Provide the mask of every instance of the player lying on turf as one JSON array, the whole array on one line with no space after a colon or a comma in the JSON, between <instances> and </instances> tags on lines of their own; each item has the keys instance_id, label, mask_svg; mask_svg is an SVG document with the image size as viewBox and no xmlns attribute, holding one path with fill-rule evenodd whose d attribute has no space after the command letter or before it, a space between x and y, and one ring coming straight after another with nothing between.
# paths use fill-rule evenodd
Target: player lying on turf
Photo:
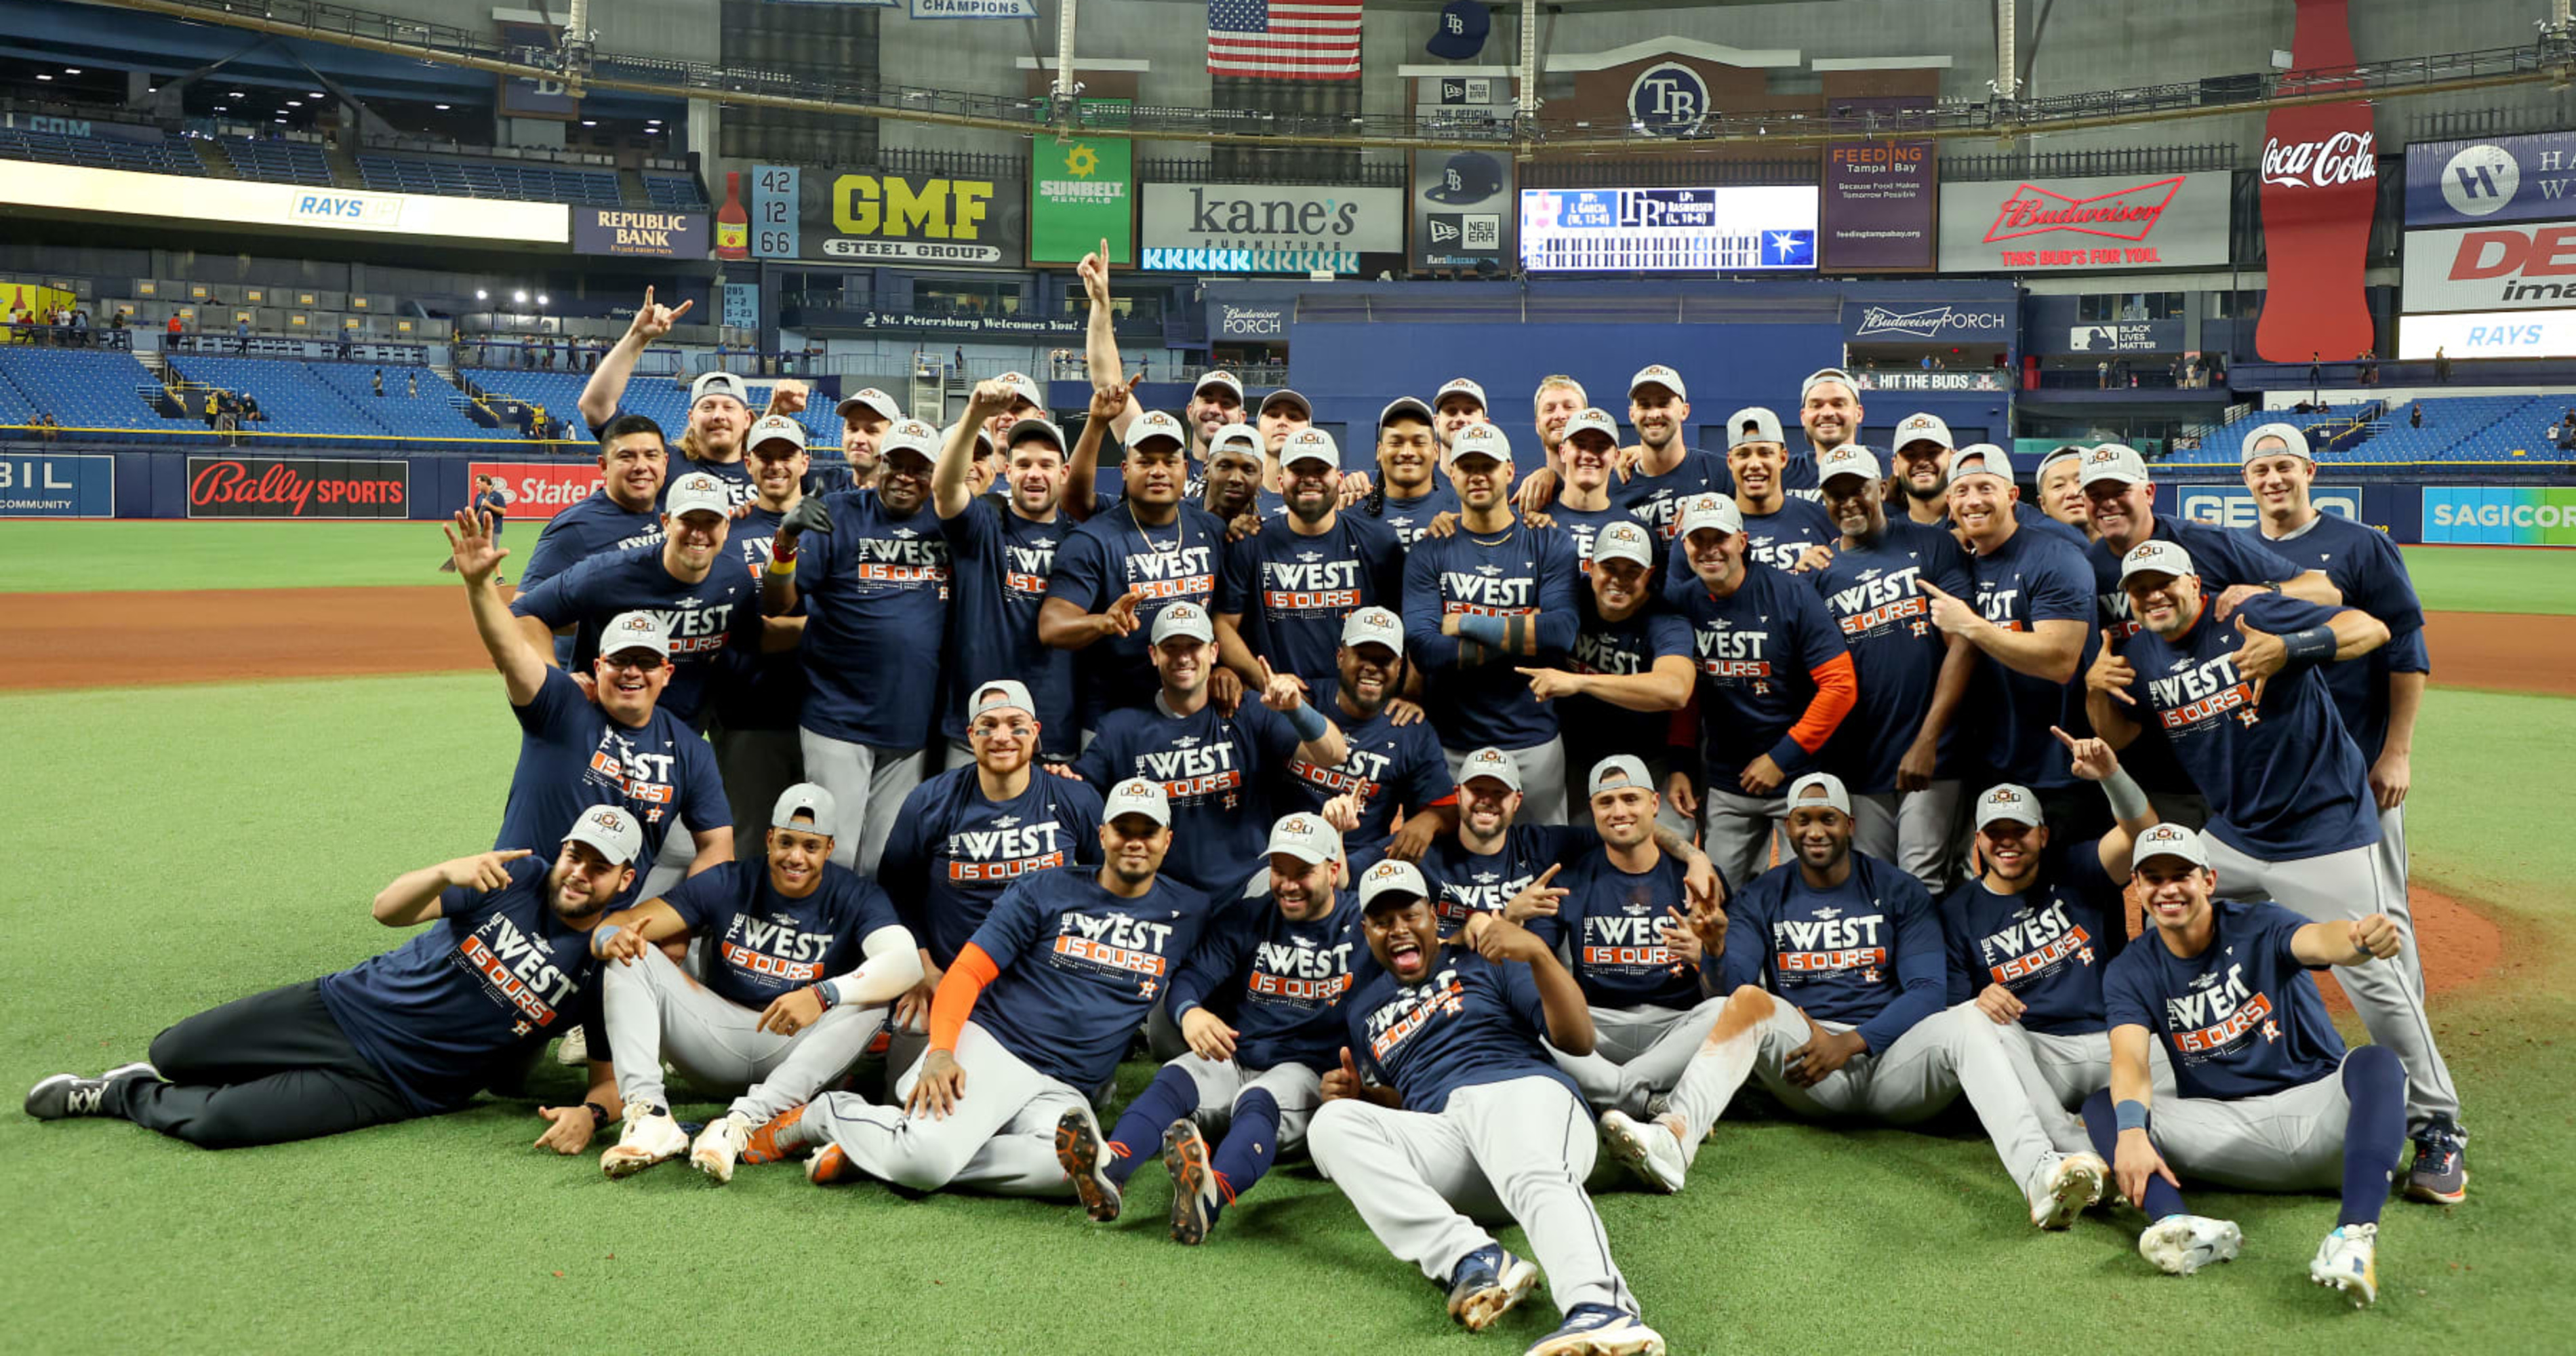
<instances>
[{"instance_id":1,"label":"player lying on turf","mask_svg":"<svg viewBox=\"0 0 2576 1356\"><path fill-rule=\"evenodd\" d=\"M252 995L185 1019L154 1037L147 1062L123 1065L98 1078L54 1074L29 1090L24 1109L38 1119L110 1115L207 1148L244 1147L310 1138L460 1109L494 1081L515 1081L542 1046L572 1023L594 969L586 938L631 881L644 836L632 816L615 806L582 809L550 861L523 849L479 853L404 873L375 896L373 917L389 928L434 923L396 948L334 974ZM616 1098L606 1063L594 1063L591 1101L584 1107L544 1110L554 1124L540 1144L579 1153Z\"/></svg>"},{"instance_id":2,"label":"player lying on turf","mask_svg":"<svg viewBox=\"0 0 2576 1356\"><path fill-rule=\"evenodd\" d=\"M1471 1331L1483 1331L1521 1300L1537 1280L1538 1268L1504 1250L1477 1221L1517 1221L1545 1269L1565 1323L1529 1349L1531 1356L1661 1354L1663 1339L1640 1321L1637 1301L1609 1254L1603 1224L1583 1187L1598 1147L1591 1119L1571 1080L1551 1062L1546 1046L1580 1055L1594 1047L1593 1025L1582 992L1543 940L1494 913L1478 913L1444 944L1426 878L1410 864L1389 859L1364 871L1358 892L1363 935L1374 962L1345 1001L1347 1039L1308 1134L1316 1167L1338 1185L1381 1243L1447 1291L1449 1313Z\"/></svg>"},{"instance_id":3,"label":"player lying on turf","mask_svg":"<svg viewBox=\"0 0 2576 1356\"><path fill-rule=\"evenodd\" d=\"M607 964L599 986L626 1119L621 1139L601 1155L601 1170L619 1179L689 1150L691 1164L719 1183L728 1182L754 1131L782 1112L807 1101L856 1062L885 1023L888 1004L911 988L922 972L918 949L879 886L831 860L834 798L818 784L788 787L775 806L762 859L725 863L682 882L667 894L610 916L593 932L592 951ZM709 1123L693 1147L669 1111L663 1071L665 1059L701 1090L737 1093L726 1114ZM664 949L685 938L700 941L703 975L692 977Z\"/></svg>"},{"instance_id":4,"label":"player lying on turf","mask_svg":"<svg viewBox=\"0 0 2576 1356\"><path fill-rule=\"evenodd\" d=\"M2113 962L2105 979L2112 1048L2111 1086L2085 1103L2084 1122L2096 1146L2113 1159L2119 1190L2150 1217L2138 1251L2162 1270L2180 1276L2236 1256L2242 1236L2235 1222L2190 1215L2179 1192L2179 1174L2237 1190L2302 1191L2340 1186L2342 1211L2308 1268L2311 1279L2367 1306L2376 1299L2375 1248L2379 1217L2405 1141L2405 1072L2395 1051L2375 1044L2346 1052L2308 969L2393 966L2401 935L2385 915L2311 923L2275 903L2214 900L2217 882L2199 834L2161 824L2139 835L2135 871L2153 928ZM2157 1040L2169 1045L2179 1096L2159 1100L2149 1082L2149 1051Z\"/></svg>"}]
</instances>

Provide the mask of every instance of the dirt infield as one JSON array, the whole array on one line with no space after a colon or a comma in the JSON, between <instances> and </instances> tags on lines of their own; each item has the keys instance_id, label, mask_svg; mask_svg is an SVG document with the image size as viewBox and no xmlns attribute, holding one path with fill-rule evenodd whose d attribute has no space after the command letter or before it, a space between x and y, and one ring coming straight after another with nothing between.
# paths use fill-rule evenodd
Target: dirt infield
<instances>
[{"instance_id":1,"label":"dirt infield","mask_svg":"<svg viewBox=\"0 0 2576 1356\"><path fill-rule=\"evenodd\" d=\"M2433 661L2432 681L2435 685L2564 696L2576 694L2576 616L2436 612L2427 614L2426 639Z\"/></svg>"}]
</instances>

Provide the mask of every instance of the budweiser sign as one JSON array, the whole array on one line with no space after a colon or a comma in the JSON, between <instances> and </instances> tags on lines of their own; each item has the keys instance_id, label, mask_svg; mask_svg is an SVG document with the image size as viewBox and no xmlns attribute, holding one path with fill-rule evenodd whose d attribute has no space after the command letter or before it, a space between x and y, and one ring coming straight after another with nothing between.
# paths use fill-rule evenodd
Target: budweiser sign
<instances>
[{"instance_id":1,"label":"budweiser sign","mask_svg":"<svg viewBox=\"0 0 2576 1356\"><path fill-rule=\"evenodd\" d=\"M2222 173L2190 173L2145 180L2124 177L2048 178L1944 183L1939 201L1940 272L1953 274L2054 272L2222 266L2228 259L2229 176Z\"/></svg>"},{"instance_id":2,"label":"budweiser sign","mask_svg":"<svg viewBox=\"0 0 2576 1356\"><path fill-rule=\"evenodd\" d=\"M2027 237L2055 231L2141 242L2152 232L2185 180L2179 176L2152 183L2123 188L2080 199L2023 182L2000 205L1983 239L1989 242Z\"/></svg>"},{"instance_id":3,"label":"budweiser sign","mask_svg":"<svg viewBox=\"0 0 2576 1356\"><path fill-rule=\"evenodd\" d=\"M2261 182L2271 185L2324 188L2376 180L2375 133L2364 131L2339 131L2321 139L2289 143L2276 138L2267 139L2261 162Z\"/></svg>"},{"instance_id":4,"label":"budweiser sign","mask_svg":"<svg viewBox=\"0 0 2576 1356\"><path fill-rule=\"evenodd\" d=\"M408 517L408 462L398 461L254 457L224 458L199 456L189 458L188 513L189 517L399 519Z\"/></svg>"}]
</instances>

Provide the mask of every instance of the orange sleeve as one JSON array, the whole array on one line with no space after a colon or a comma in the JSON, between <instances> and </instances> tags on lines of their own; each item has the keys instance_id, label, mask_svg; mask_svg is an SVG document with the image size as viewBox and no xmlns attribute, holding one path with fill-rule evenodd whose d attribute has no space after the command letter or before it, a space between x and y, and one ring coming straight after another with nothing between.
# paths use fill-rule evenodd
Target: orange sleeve
<instances>
[{"instance_id":1,"label":"orange sleeve","mask_svg":"<svg viewBox=\"0 0 2576 1356\"><path fill-rule=\"evenodd\" d=\"M1836 656L1810 670L1818 689L1800 719L1789 732L1789 737L1807 753L1814 754L1821 748L1856 704L1857 696L1856 670L1848 652Z\"/></svg>"},{"instance_id":2,"label":"orange sleeve","mask_svg":"<svg viewBox=\"0 0 2576 1356\"><path fill-rule=\"evenodd\" d=\"M969 942L945 972L934 994L929 1024L929 1048L953 1052L963 1026L970 1017L984 987L998 976L998 966L980 947Z\"/></svg>"}]
</instances>

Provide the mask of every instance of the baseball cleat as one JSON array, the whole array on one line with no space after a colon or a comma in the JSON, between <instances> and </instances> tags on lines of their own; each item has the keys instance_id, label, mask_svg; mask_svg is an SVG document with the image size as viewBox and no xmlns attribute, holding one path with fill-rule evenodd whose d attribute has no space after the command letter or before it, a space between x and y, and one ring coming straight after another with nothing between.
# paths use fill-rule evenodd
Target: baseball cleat
<instances>
[{"instance_id":1,"label":"baseball cleat","mask_svg":"<svg viewBox=\"0 0 2576 1356\"><path fill-rule=\"evenodd\" d=\"M729 1113L709 1123L692 1145L689 1161L692 1166L718 1184L729 1184L739 1157L753 1131L746 1118L736 1113Z\"/></svg>"},{"instance_id":2,"label":"baseball cleat","mask_svg":"<svg viewBox=\"0 0 2576 1356\"><path fill-rule=\"evenodd\" d=\"M2468 1175L2464 1159L2466 1134L2448 1119L2436 1119L2414 1135L2415 1153L2403 1191L2407 1198L2428 1203L2455 1204L2463 1202Z\"/></svg>"},{"instance_id":3,"label":"baseball cleat","mask_svg":"<svg viewBox=\"0 0 2576 1356\"><path fill-rule=\"evenodd\" d=\"M107 1096L118 1082L127 1078L147 1076L157 1078L157 1071L148 1063L136 1062L120 1066L92 1079L67 1072L50 1076L32 1086L25 1097L24 1110L29 1117L50 1121L64 1118L115 1115L106 1105Z\"/></svg>"},{"instance_id":4,"label":"baseball cleat","mask_svg":"<svg viewBox=\"0 0 2576 1356\"><path fill-rule=\"evenodd\" d=\"M1101 1223L1113 1222L1119 1217L1122 1201L1121 1189L1104 1171L1109 1156L1091 1107L1086 1104L1067 1111L1060 1117L1055 1136L1056 1155L1061 1166L1068 1175L1090 1220Z\"/></svg>"},{"instance_id":5,"label":"baseball cleat","mask_svg":"<svg viewBox=\"0 0 2576 1356\"><path fill-rule=\"evenodd\" d=\"M583 1067L589 1059L585 1030L582 1025L576 1024L557 1042L555 1057L558 1064L573 1067Z\"/></svg>"},{"instance_id":6,"label":"baseball cleat","mask_svg":"<svg viewBox=\"0 0 2576 1356\"><path fill-rule=\"evenodd\" d=\"M783 1147L779 1142L780 1133L800 1123L806 1109L803 1103L786 1110L751 1132L743 1145L738 1162L755 1165L784 1161L804 1156L812 1151L810 1145Z\"/></svg>"},{"instance_id":7,"label":"baseball cleat","mask_svg":"<svg viewBox=\"0 0 2576 1356\"><path fill-rule=\"evenodd\" d=\"M1175 1242L1193 1246L1203 1243L1221 1205L1206 1141L1193 1120L1183 1117L1168 1128L1163 1139L1163 1162L1172 1179L1173 1193L1170 1218L1171 1236Z\"/></svg>"},{"instance_id":8,"label":"baseball cleat","mask_svg":"<svg viewBox=\"0 0 2576 1356\"><path fill-rule=\"evenodd\" d=\"M806 1172L810 1184L821 1186L830 1186L857 1180L862 1174L848 1159L844 1151L836 1144L826 1144L807 1161Z\"/></svg>"},{"instance_id":9,"label":"baseball cleat","mask_svg":"<svg viewBox=\"0 0 2576 1356\"><path fill-rule=\"evenodd\" d=\"M1493 1243L1468 1254L1453 1270L1446 1305L1453 1319L1470 1331L1481 1332L1515 1306L1530 1292L1539 1276L1535 1265L1510 1253Z\"/></svg>"},{"instance_id":10,"label":"baseball cleat","mask_svg":"<svg viewBox=\"0 0 2576 1356\"><path fill-rule=\"evenodd\" d=\"M603 1152L600 1161L601 1170L610 1178L621 1179L688 1152L690 1148L689 1138L665 1108L629 1108L619 1141Z\"/></svg>"},{"instance_id":11,"label":"baseball cleat","mask_svg":"<svg viewBox=\"0 0 2576 1356\"><path fill-rule=\"evenodd\" d=\"M1631 1313L1607 1305L1586 1304L1569 1311L1562 1326L1527 1349L1526 1356L1662 1356L1666 1349L1663 1338Z\"/></svg>"},{"instance_id":12,"label":"baseball cleat","mask_svg":"<svg viewBox=\"0 0 2576 1356\"><path fill-rule=\"evenodd\" d=\"M1641 1124L1616 1108L1603 1112L1599 1124L1602 1137L1614 1157L1642 1182L1661 1193L1679 1193L1685 1182L1686 1164L1680 1141L1660 1121Z\"/></svg>"},{"instance_id":13,"label":"baseball cleat","mask_svg":"<svg viewBox=\"0 0 2576 1356\"><path fill-rule=\"evenodd\" d=\"M2339 1225L2323 1241L2310 1267L2310 1278L2318 1285L2340 1290L2357 1308L2371 1306L2376 1297L2375 1256L2376 1224Z\"/></svg>"},{"instance_id":14,"label":"baseball cleat","mask_svg":"<svg viewBox=\"0 0 2576 1356\"><path fill-rule=\"evenodd\" d=\"M2141 1256L2169 1275L2189 1276L2208 1263L2233 1261L2242 1246L2240 1227L2230 1221L2183 1214L2170 1216L2151 1225L2141 1234L2138 1249Z\"/></svg>"},{"instance_id":15,"label":"baseball cleat","mask_svg":"<svg viewBox=\"0 0 2576 1356\"><path fill-rule=\"evenodd\" d=\"M2100 1201L2110 1175L2106 1164L2092 1152L2058 1155L2045 1176L2043 1190L2031 1200L2031 1223L2043 1230L2065 1230L2083 1211Z\"/></svg>"}]
</instances>

